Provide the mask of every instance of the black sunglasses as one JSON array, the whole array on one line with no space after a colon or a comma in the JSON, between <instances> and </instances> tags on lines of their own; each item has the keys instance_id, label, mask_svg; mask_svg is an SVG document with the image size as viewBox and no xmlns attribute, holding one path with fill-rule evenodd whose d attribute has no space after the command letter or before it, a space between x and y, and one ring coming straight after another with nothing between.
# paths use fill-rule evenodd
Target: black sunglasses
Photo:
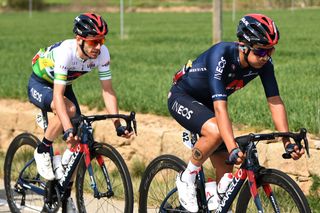
<instances>
[{"instance_id":1,"label":"black sunglasses","mask_svg":"<svg viewBox=\"0 0 320 213\"><path fill-rule=\"evenodd\" d=\"M274 47L268 49L258 48L248 47L253 51L254 55L261 57L265 57L267 54L269 57L274 53L275 49Z\"/></svg>"}]
</instances>

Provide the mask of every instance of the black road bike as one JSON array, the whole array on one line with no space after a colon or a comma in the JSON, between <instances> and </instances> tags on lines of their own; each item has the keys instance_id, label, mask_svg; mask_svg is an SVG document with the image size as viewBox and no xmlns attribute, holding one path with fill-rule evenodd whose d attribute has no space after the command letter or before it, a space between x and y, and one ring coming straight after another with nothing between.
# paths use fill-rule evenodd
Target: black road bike
<instances>
[{"instance_id":1,"label":"black road bike","mask_svg":"<svg viewBox=\"0 0 320 213\"><path fill-rule=\"evenodd\" d=\"M6 155L4 168L4 184L9 207L12 212L46 212L53 213L59 211L66 212L67 199L70 195L74 177L75 175L75 193L77 208L79 212L123 212L128 213L133 212L134 201L132 184L129 172L125 162L117 150L109 144L97 142L93 137L93 132L92 123L96 121L114 118L119 118L125 120L127 130L134 130L136 134L136 126L135 113L131 111L130 115L115 114L86 116L82 115L72 120L73 125L77 127L77 133L81 139L76 150L72 155L69 163L62 178L58 180L48 181L44 179L38 174L35 161L33 156L34 150L40 142L37 137L29 133L23 133L14 138L9 147ZM44 118L44 127L46 130L47 124L47 112L41 111Z\"/></svg>"},{"instance_id":2,"label":"black road bike","mask_svg":"<svg viewBox=\"0 0 320 213\"><path fill-rule=\"evenodd\" d=\"M306 198L302 191L293 179L286 174L278 170L265 168L259 164L256 146L259 141L275 139L277 137L291 137L301 150L303 147L301 142L304 141L304 146L309 157L309 150L308 141L306 135L306 129L301 129L299 133L285 132L277 132L266 134L249 134L235 138L238 146L247 157L240 167L235 173L232 181L223 198L220 200L219 207L213 211L209 211L205 194L205 175L202 168L196 179L197 193L197 197L199 208L199 212L208 213L206 212L226 213L231 208L234 201L237 202L232 212L239 213L251 212L268 213L272 212L281 213L310 213L311 211ZM188 212L180 205L176 188L175 181L178 172L186 169L186 163L177 157L170 155L163 155L154 159L148 166L142 178L139 190L139 213L154 212ZM281 156L286 159L291 158L290 153L294 150L290 150ZM239 192L238 199L236 197Z\"/></svg>"}]
</instances>

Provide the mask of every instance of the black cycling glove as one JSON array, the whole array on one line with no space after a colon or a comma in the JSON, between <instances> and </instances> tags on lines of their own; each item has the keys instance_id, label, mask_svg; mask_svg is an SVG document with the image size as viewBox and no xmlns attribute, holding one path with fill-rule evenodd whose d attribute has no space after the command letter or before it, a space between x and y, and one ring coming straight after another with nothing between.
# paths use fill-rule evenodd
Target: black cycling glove
<instances>
[{"instance_id":1,"label":"black cycling glove","mask_svg":"<svg viewBox=\"0 0 320 213\"><path fill-rule=\"evenodd\" d=\"M236 164L238 158L239 158L238 154L241 150L239 148L235 148L230 152L228 160L228 163L235 164Z\"/></svg>"},{"instance_id":2,"label":"black cycling glove","mask_svg":"<svg viewBox=\"0 0 320 213\"><path fill-rule=\"evenodd\" d=\"M121 136L125 134L126 127L121 125L120 125L116 128L117 136Z\"/></svg>"}]
</instances>

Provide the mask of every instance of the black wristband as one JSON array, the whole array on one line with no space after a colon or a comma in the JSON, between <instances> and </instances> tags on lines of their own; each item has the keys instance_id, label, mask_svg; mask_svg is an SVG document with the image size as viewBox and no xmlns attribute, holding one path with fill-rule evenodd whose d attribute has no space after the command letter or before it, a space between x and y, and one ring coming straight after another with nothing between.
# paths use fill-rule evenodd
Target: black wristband
<instances>
[{"instance_id":1,"label":"black wristband","mask_svg":"<svg viewBox=\"0 0 320 213\"><path fill-rule=\"evenodd\" d=\"M63 140L66 141L69 136L69 134L74 132L74 129L72 128L70 128L66 130L63 135Z\"/></svg>"}]
</instances>

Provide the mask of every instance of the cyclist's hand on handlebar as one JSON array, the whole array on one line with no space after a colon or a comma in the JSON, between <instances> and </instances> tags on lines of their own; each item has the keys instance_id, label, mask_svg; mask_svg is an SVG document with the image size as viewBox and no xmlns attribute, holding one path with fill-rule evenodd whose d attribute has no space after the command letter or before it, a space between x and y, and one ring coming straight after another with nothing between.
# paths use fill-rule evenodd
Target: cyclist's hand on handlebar
<instances>
[{"instance_id":1,"label":"cyclist's hand on handlebar","mask_svg":"<svg viewBox=\"0 0 320 213\"><path fill-rule=\"evenodd\" d=\"M68 148L72 148L73 147L77 144L78 144L80 139L76 134L75 136L74 129L72 128L67 129L64 133L63 138L63 140L65 140L66 141Z\"/></svg>"},{"instance_id":2,"label":"cyclist's hand on handlebar","mask_svg":"<svg viewBox=\"0 0 320 213\"><path fill-rule=\"evenodd\" d=\"M131 128L131 131L127 130L125 126L120 125L120 127L119 125L116 129L117 135L128 139L129 138L133 135L133 132Z\"/></svg>"},{"instance_id":3,"label":"cyclist's hand on handlebar","mask_svg":"<svg viewBox=\"0 0 320 213\"><path fill-rule=\"evenodd\" d=\"M66 141L67 145L69 149L74 147L79 143L80 139L76 134L74 137L73 133L70 133L69 136Z\"/></svg>"},{"instance_id":4,"label":"cyclist's hand on handlebar","mask_svg":"<svg viewBox=\"0 0 320 213\"><path fill-rule=\"evenodd\" d=\"M229 155L228 162L228 163L233 164L234 164L238 165L242 163L245 157L245 156L242 151L238 148L234 148L230 153Z\"/></svg>"},{"instance_id":5,"label":"cyclist's hand on handlebar","mask_svg":"<svg viewBox=\"0 0 320 213\"><path fill-rule=\"evenodd\" d=\"M287 142L285 145L285 148L286 152L290 154L292 158L292 159L297 160L305 153L305 151L303 147L300 151L298 145L290 143L291 142Z\"/></svg>"}]
</instances>

